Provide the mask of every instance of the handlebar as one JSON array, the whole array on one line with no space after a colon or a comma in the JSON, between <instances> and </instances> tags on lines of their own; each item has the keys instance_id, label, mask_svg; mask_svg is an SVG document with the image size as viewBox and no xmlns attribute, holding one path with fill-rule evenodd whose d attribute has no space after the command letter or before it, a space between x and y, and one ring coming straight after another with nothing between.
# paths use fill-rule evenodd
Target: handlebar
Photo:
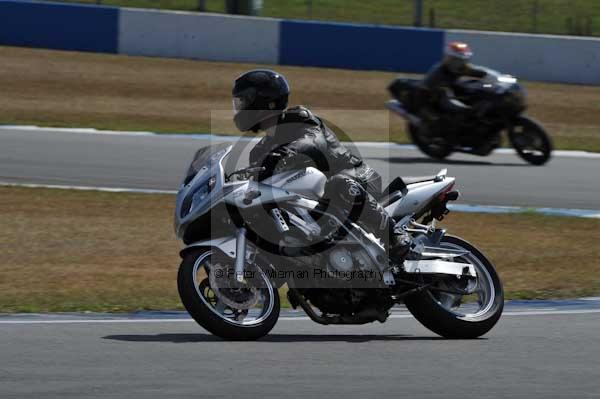
<instances>
[{"instance_id":1,"label":"handlebar","mask_svg":"<svg viewBox=\"0 0 600 399\"><path fill-rule=\"evenodd\" d=\"M266 170L266 168L262 166L258 167L247 167L233 172L226 176L226 180L229 180L233 175L246 177L249 175L264 171Z\"/></svg>"}]
</instances>

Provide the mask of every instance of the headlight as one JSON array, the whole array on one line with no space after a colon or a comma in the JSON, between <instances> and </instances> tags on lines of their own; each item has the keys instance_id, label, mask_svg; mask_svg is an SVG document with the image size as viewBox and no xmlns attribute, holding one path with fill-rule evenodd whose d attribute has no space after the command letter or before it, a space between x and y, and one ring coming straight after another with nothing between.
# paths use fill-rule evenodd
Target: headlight
<instances>
[{"instance_id":1,"label":"headlight","mask_svg":"<svg viewBox=\"0 0 600 399\"><path fill-rule=\"evenodd\" d=\"M180 214L182 218L186 216L194 209L201 205L202 203L212 191L216 184L217 180L216 176L212 176L210 179L196 189L191 196L189 195L184 199L182 205Z\"/></svg>"},{"instance_id":2,"label":"headlight","mask_svg":"<svg viewBox=\"0 0 600 399\"><path fill-rule=\"evenodd\" d=\"M206 183L199 187L197 191L193 194L192 199L192 205L190 210L194 209L200 204L201 204L214 188L216 184L216 176L212 176Z\"/></svg>"},{"instance_id":3,"label":"headlight","mask_svg":"<svg viewBox=\"0 0 600 399\"><path fill-rule=\"evenodd\" d=\"M496 79L501 83L511 84L515 84L517 83L517 79L515 77L508 75L501 75Z\"/></svg>"},{"instance_id":4,"label":"headlight","mask_svg":"<svg viewBox=\"0 0 600 399\"><path fill-rule=\"evenodd\" d=\"M192 204L191 209L195 208L207 197L209 193L208 188L206 185L204 185L201 187L193 194L192 199Z\"/></svg>"}]
</instances>

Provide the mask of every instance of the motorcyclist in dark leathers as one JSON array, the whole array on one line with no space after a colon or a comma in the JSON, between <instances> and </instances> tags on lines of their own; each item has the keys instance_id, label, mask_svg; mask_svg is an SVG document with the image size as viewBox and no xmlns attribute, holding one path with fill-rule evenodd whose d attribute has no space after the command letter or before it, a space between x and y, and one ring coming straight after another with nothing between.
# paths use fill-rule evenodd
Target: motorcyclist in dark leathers
<instances>
[{"instance_id":1,"label":"motorcyclist in dark leathers","mask_svg":"<svg viewBox=\"0 0 600 399\"><path fill-rule=\"evenodd\" d=\"M443 60L437 64L433 66L424 79L423 84L429 91L434 103L443 111L466 115L474 111L477 114L485 112L485 109L473 109L456 98L453 88L453 85L462 77L484 78L487 74L486 70L482 68L469 63L473 53L470 48L466 43L458 42L451 42L446 46L445 53Z\"/></svg>"},{"instance_id":2,"label":"motorcyclist in dark leathers","mask_svg":"<svg viewBox=\"0 0 600 399\"><path fill-rule=\"evenodd\" d=\"M257 179L262 180L276 173L312 166L324 173L328 178L321 204L334 205L328 209L343 213L342 220L360 221L370 228L383 242L391 257L395 260L402 261L410 248L410 238L403 230L394 231L393 221L376 199L381 195L381 178L379 174L341 144L335 134L327 127L323 121L306 108L301 106L288 108L289 84L281 74L270 70L253 70L243 74L236 79L232 92L235 116L233 120L240 131L263 131L267 133L250 152L250 165L264 167Z\"/></svg>"}]
</instances>

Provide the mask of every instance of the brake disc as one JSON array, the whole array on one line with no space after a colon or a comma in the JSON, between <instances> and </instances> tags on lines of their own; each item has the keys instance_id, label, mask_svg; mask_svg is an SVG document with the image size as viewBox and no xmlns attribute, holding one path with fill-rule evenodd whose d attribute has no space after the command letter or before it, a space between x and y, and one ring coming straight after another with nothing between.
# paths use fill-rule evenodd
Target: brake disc
<instances>
[{"instance_id":1,"label":"brake disc","mask_svg":"<svg viewBox=\"0 0 600 399\"><path fill-rule=\"evenodd\" d=\"M211 266L209 274L209 278L210 286L216 297L220 300L227 306L233 309L240 310L246 310L255 306L259 300L259 291L257 287L253 287L249 285L247 280L240 283L235 278L235 274L231 268L221 263L216 263Z\"/></svg>"}]
</instances>

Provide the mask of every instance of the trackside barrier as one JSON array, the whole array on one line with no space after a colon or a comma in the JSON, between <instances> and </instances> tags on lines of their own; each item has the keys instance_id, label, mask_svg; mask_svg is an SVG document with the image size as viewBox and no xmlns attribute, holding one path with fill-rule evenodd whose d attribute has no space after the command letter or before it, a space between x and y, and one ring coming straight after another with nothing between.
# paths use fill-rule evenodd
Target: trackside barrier
<instances>
[{"instance_id":1,"label":"trackside barrier","mask_svg":"<svg viewBox=\"0 0 600 399\"><path fill-rule=\"evenodd\" d=\"M5 45L96 52L117 53L119 36L118 21L119 9L111 7L101 7L85 5L5 0L0 2L0 44Z\"/></svg>"},{"instance_id":2,"label":"trackside barrier","mask_svg":"<svg viewBox=\"0 0 600 399\"><path fill-rule=\"evenodd\" d=\"M527 80L600 85L600 38L543 35L485 32L450 30L446 32L446 41L456 40L468 42L474 50L476 63L484 65L519 77Z\"/></svg>"},{"instance_id":3,"label":"trackside barrier","mask_svg":"<svg viewBox=\"0 0 600 399\"><path fill-rule=\"evenodd\" d=\"M281 22L279 64L370 70L385 70L421 73L427 70L441 57L444 44L444 34L443 30L427 29L419 29L383 26L296 21L285 20Z\"/></svg>"},{"instance_id":4,"label":"trackside barrier","mask_svg":"<svg viewBox=\"0 0 600 399\"><path fill-rule=\"evenodd\" d=\"M251 62L273 64L278 64L280 20L263 18L232 16L217 14L208 14L156 11L137 9L121 9L119 25L119 53L134 55L154 56L238 62Z\"/></svg>"},{"instance_id":5,"label":"trackside barrier","mask_svg":"<svg viewBox=\"0 0 600 399\"><path fill-rule=\"evenodd\" d=\"M600 84L600 38L590 38L542 35L409 28L388 26L288 20L201 13L149 10L77 4L54 3L24 0L0 0L0 45L5 45L150 56L201 59L206 60L389 71L424 73L441 57L445 43L454 40L468 41L476 52L475 62L529 80L585 84Z\"/></svg>"}]
</instances>

